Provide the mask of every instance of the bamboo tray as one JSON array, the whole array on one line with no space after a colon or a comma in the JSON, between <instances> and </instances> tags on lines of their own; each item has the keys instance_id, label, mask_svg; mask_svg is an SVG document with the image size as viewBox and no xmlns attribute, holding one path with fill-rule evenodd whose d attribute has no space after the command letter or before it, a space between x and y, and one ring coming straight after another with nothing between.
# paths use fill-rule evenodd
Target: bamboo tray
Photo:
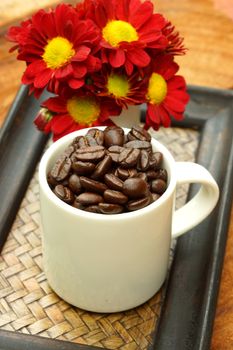
<instances>
[{"instance_id":1,"label":"bamboo tray","mask_svg":"<svg viewBox=\"0 0 233 350\"><path fill-rule=\"evenodd\" d=\"M20 269L17 259L11 252L16 252L12 246L11 236L19 223L18 216L23 216L26 221L30 220L22 209L26 201L38 193L34 172L47 141L47 137L36 131L31 123L40 104L27 94L27 88L21 87L0 134L0 196L1 200L0 213L0 248L3 248L1 269L4 277L0 284L0 348L8 350L31 349L38 350L61 349L68 350L83 349L92 350L100 348L132 350L137 349L179 350L193 349L203 350L209 348L224 253L233 192L233 135L232 110L233 93L229 91L195 87L189 87L191 99L185 120L172 128L164 130L158 136L163 143L169 142L171 150L177 139L182 139L181 144L177 144L177 157L182 153L190 161L194 156L197 162L209 169L219 184L221 196L218 206L208 219L184 236L177 240L167 281L161 292L140 308L124 314L103 315L86 313L81 310L74 310L62 300L51 299L52 292L46 282L40 262L40 246L37 227L31 229L35 234L30 236L31 241L35 240L35 247L29 254L21 255L23 243L18 248L17 254L28 268L26 277ZM37 279L43 286L43 295L36 295L42 309L51 303L49 316L53 323L47 327L48 331L41 330L36 332L36 326L41 325L40 320L28 322L27 315L14 320L15 328L4 326L4 309L11 308L10 302L14 303L14 311L20 305L21 299L32 308L35 293L25 294L25 289L17 286L15 293L1 287L10 280L14 289L20 275L30 291L30 282L27 278L34 267L38 269ZM88 334L83 331L84 336L70 336L76 331L70 328L80 316L80 327L94 327ZM37 203L28 204L35 221L38 213ZM6 271L5 260L9 259L10 268ZM195 191L194 185L187 196L192 196ZM64 316L68 326L58 320ZM58 314L53 313L55 306L60 308ZM61 322L65 330L59 331ZM98 341L92 341L101 333ZM100 331L95 330L98 324ZM144 116L142 109L142 121ZM14 301L20 300L19 304Z\"/></svg>"}]
</instances>

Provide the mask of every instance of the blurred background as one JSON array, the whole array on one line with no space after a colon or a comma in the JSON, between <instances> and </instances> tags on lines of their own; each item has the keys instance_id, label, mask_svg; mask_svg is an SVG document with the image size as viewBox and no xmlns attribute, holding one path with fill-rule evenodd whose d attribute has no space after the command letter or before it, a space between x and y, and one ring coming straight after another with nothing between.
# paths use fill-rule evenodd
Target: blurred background
<instances>
[{"instance_id":1,"label":"blurred background","mask_svg":"<svg viewBox=\"0 0 233 350\"><path fill-rule=\"evenodd\" d=\"M225 89L233 89L233 0L154 0L156 12L161 13L170 20L185 39L185 45L188 49L187 55L182 57L178 57L177 62L181 65L180 73L185 77L188 84L199 85L210 87ZM25 68L24 62L16 61L16 53L8 54L9 49L12 45L5 40L5 34L7 29L10 25L17 24L28 17L37 10L41 8L48 8L60 2L56 0L30 0L26 1L18 0L1 0L0 5L0 126L1 126L13 101L19 87L22 74ZM233 211L231 217L231 227L230 227L220 291L215 321L211 350L233 350L233 344L233 248Z\"/></svg>"}]
</instances>

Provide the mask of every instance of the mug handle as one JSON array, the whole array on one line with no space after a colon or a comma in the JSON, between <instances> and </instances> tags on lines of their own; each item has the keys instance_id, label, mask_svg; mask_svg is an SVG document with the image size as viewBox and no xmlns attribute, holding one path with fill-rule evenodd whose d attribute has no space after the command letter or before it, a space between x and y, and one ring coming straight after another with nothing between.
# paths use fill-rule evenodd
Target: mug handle
<instances>
[{"instance_id":1,"label":"mug handle","mask_svg":"<svg viewBox=\"0 0 233 350\"><path fill-rule=\"evenodd\" d=\"M176 238L185 233L205 219L211 212L214 208L218 200L219 196L219 189L217 183L207 169L200 165L196 163L188 162L176 162L175 164L177 180L177 185L187 183L198 183L202 185L197 194L189 201L182 207L174 212L172 224L172 239Z\"/></svg>"}]
</instances>

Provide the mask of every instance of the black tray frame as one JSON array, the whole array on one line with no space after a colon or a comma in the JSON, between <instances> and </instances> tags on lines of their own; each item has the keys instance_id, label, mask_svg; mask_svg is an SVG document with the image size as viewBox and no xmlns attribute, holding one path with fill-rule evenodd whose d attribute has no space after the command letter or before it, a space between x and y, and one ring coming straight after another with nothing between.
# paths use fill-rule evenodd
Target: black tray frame
<instances>
[{"instance_id":1,"label":"black tray frame","mask_svg":"<svg viewBox=\"0 0 233 350\"><path fill-rule=\"evenodd\" d=\"M196 161L206 167L213 175L218 183L221 194L219 202L213 213L199 225L187 234L179 238L175 250L175 255L166 285L165 298L158 324L154 332L154 343L150 349L163 350L209 350L223 262L231 209L233 190L233 92L229 90L223 90L193 86L189 86L189 91L191 98L184 121L172 125L187 128L193 128L199 131L201 136L196 157ZM42 153L48 137L37 131L34 127L32 122L39 108L40 102L29 96L27 87L21 86L0 133L0 249L2 249L29 182ZM93 350L98 348L93 346L89 346L2 330L0 330L0 350L67 350ZM196 189L192 185L188 196L192 197ZM142 108L142 119L145 112Z\"/></svg>"}]
</instances>

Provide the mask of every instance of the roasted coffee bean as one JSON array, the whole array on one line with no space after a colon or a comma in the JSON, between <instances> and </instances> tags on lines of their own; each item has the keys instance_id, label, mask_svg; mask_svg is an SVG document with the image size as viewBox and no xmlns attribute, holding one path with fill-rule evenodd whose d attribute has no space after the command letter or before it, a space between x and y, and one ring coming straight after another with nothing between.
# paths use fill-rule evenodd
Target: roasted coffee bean
<instances>
[{"instance_id":1,"label":"roasted coffee bean","mask_svg":"<svg viewBox=\"0 0 233 350\"><path fill-rule=\"evenodd\" d=\"M149 159L149 154L146 150L142 150L141 149L140 154L138 158L137 166L137 170L142 171L146 171L148 168L150 164Z\"/></svg>"},{"instance_id":2,"label":"roasted coffee bean","mask_svg":"<svg viewBox=\"0 0 233 350\"><path fill-rule=\"evenodd\" d=\"M80 136L76 138L75 142L76 148L84 148L89 146L88 140L87 140L85 136Z\"/></svg>"},{"instance_id":3,"label":"roasted coffee bean","mask_svg":"<svg viewBox=\"0 0 233 350\"><path fill-rule=\"evenodd\" d=\"M68 181L68 185L72 192L74 192L76 194L80 194L82 190L82 188L79 176L75 175L77 174L73 174L69 177Z\"/></svg>"},{"instance_id":4,"label":"roasted coffee bean","mask_svg":"<svg viewBox=\"0 0 233 350\"><path fill-rule=\"evenodd\" d=\"M52 187L52 188L59 184L59 182L52 177L51 173L50 171L47 175L47 181L50 187Z\"/></svg>"},{"instance_id":5,"label":"roasted coffee bean","mask_svg":"<svg viewBox=\"0 0 233 350\"><path fill-rule=\"evenodd\" d=\"M72 157L71 156L75 151L75 147L73 145L69 145L65 150L63 154L68 157Z\"/></svg>"},{"instance_id":6,"label":"roasted coffee bean","mask_svg":"<svg viewBox=\"0 0 233 350\"><path fill-rule=\"evenodd\" d=\"M165 192L167 185L166 187L166 182L164 180L160 179L154 179L156 180L152 180L151 185L151 191L159 194L163 194Z\"/></svg>"},{"instance_id":7,"label":"roasted coffee bean","mask_svg":"<svg viewBox=\"0 0 233 350\"><path fill-rule=\"evenodd\" d=\"M105 131L99 130L97 128L89 129L86 135L77 137L73 141L65 150L56 162L54 166L47 176L47 180L50 187L59 198L76 208L94 213L109 214L116 214L124 212L138 210L157 200L167 188L167 171L162 168L163 156L160 152L152 152L151 138L148 132L138 127L133 127L126 136L121 128L115 126L106 128Z\"/></svg>"},{"instance_id":8,"label":"roasted coffee bean","mask_svg":"<svg viewBox=\"0 0 233 350\"><path fill-rule=\"evenodd\" d=\"M156 152L150 155L149 164L149 168L152 169L159 169L161 166L163 160L163 156L161 152Z\"/></svg>"},{"instance_id":9,"label":"roasted coffee bean","mask_svg":"<svg viewBox=\"0 0 233 350\"><path fill-rule=\"evenodd\" d=\"M133 211L141 209L145 207L151 203L151 196L147 195L149 196L145 197L142 198L129 201L126 206L129 211Z\"/></svg>"},{"instance_id":10,"label":"roasted coffee bean","mask_svg":"<svg viewBox=\"0 0 233 350\"><path fill-rule=\"evenodd\" d=\"M140 127L136 126L134 126L130 131L127 136L129 141L135 140L146 141L150 142L151 140L151 135L144 129Z\"/></svg>"},{"instance_id":11,"label":"roasted coffee bean","mask_svg":"<svg viewBox=\"0 0 233 350\"><path fill-rule=\"evenodd\" d=\"M112 174L105 174L104 179L107 186L111 189L119 191L122 191L123 185L123 181L116 176Z\"/></svg>"},{"instance_id":12,"label":"roasted coffee bean","mask_svg":"<svg viewBox=\"0 0 233 350\"><path fill-rule=\"evenodd\" d=\"M107 189L104 193L104 198L107 203L120 204L124 204L128 201L128 197L119 191L118 191Z\"/></svg>"},{"instance_id":13,"label":"roasted coffee bean","mask_svg":"<svg viewBox=\"0 0 233 350\"><path fill-rule=\"evenodd\" d=\"M85 137L89 146L97 146L98 144L96 140L93 136L89 135L86 135Z\"/></svg>"},{"instance_id":14,"label":"roasted coffee bean","mask_svg":"<svg viewBox=\"0 0 233 350\"><path fill-rule=\"evenodd\" d=\"M138 177L142 179L147 182L147 174L144 172L139 172L134 176L137 177Z\"/></svg>"},{"instance_id":15,"label":"roasted coffee bean","mask_svg":"<svg viewBox=\"0 0 233 350\"><path fill-rule=\"evenodd\" d=\"M119 164L120 162L121 167L126 168L130 168L134 167L137 163L138 158L140 154L140 150L136 149L129 148L125 148L120 154L118 160Z\"/></svg>"},{"instance_id":16,"label":"roasted coffee bean","mask_svg":"<svg viewBox=\"0 0 233 350\"><path fill-rule=\"evenodd\" d=\"M77 200L76 198L72 204L72 206L78 209L83 210L84 210L85 206L81 204L81 203L77 201Z\"/></svg>"},{"instance_id":17,"label":"roasted coffee bean","mask_svg":"<svg viewBox=\"0 0 233 350\"><path fill-rule=\"evenodd\" d=\"M147 141L133 140L128 142L124 145L126 148L130 148L143 149L150 151L152 148L151 143Z\"/></svg>"},{"instance_id":18,"label":"roasted coffee bean","mask_svg":"<svg viewBox=\"0 0 233 350\"><path fill-rule=\"evenodd\" d=\"M102 159L104 157L105 153L105 148L102 146L91 146L82 148L76 150L75 155L75 156L77 160L86 161L98 161Z\"/></svg>"},{"instance_id":19,"label":"roasted coffee bean","mask_svg":"<svg viewBox=\"0 0 233 350\"><path fill-rule=\"evenodd\" d=\"M135 177L137 174L137 170L133 168L134 169L128 168L130 169L126 169L119 167L118 167L115 172L115 175L119 177L120 179L124 181L125 180L131 177Z\"/></svg>"},{"instance_id":20,"label":"roasted coffee bean","mask_svg":"<svg viewBox=\"0 0 233 350\"><path fill-rule=\"evenodd\" d=\"M159 178L158 177L158 171L152 170L148 170L146 173L148 181L155 179Z\"/></svg>"},{"instance_id":21,"label":"roasted coffee bean","mask_svg":"<svg viewBox=\"0 0 233 350\"><path fill-rule=\"evenodd\" d=\"M104 176L108 171L111 167L112 163L112 157L109 155L107 155L96 165L95 170L91 176L91 178L96 179L98 179Z\"/></svg>"},{"instance_id":22,"label":"roasted coffee bean","mask_svg":"<svg viewBox=\"0 0 233 350\"><path fill-rule=\"evenodd\" d=\"M167 182L168 177L166 169L160 169L157 171L158 175L157 178L160 179L165 180L163 181Z\"/></svg>"},{"instance_id":23,"label":"roasted coffee bean","mask_svg":"<svg viewBox=\"0 0 233 350\"><path fill-rule=\"evenodd\" d=\"M86 175L90 174L94 171L95 167L95 164L91 162L78 161L74 161L73 163L72 161L72 168L76 174L81 175Z\"/></svg>"},{"instance_id":24,"label":"roasted coffee bean","mask_svg":"<svg viewBox=\"0 0 233 350\"><path fill-rule=\"evenodd\" d=\"M124 207L118 204L104 203L99 203L99 205L98 206L101 212L101 213L106 214L118 214L123 212L124 208Z\"/></svg>"},{"instance_id":25,"label":"roasted coffee bean","mask_svg":"<svg viewBox=\"0 0 233 350\"><path fill-rule=\"evenodd\" d=\"M84 210L89 212L96 213L101 213L101 211L99 205L92 205L85 207Z\"/></svg>"},{"instance_id":26,"label":"roasted coffee bean","mask_svg":"<svg viewBox=\"0 0 233 350\"><path fill-rule=\"evenodd\" d=\"M96 128L91 128L93 129L89 129L86 135L86 137L90 136L94 138L96 140L96 144L99 145L103 145L104 143L104 133L103 131Z\"/></svg>"},{"instance_id":27,"label":"roasted coffee bean","mask_svg":"<svg viewBox=\"0 0 233 350\"><path fill-rule=\"evenodd\" d=\"M103 183L92 179L86 178L88 177L82 177L81 175L80 180L81 185L86 191L90 192L103 193L107 188L107 186Z\"/></svg>"},{"instance_id":28,"label":"roasted coffee bean","mask_svg":"<svg viewBox=\"0 0 233 350\"><path fill-rule=\"evenodd\" d=\"M161 197L159 194L155 193L152 192L151 194L152 200L153 202L157 200Z\"/></svg>"},{"instance_id":29,"label":"roasted coffee bean","mask_svg":"<svg viewBox=\"0 0 233 350\"><path fill-rule=\"evenodd\" d=\"M71 167L71 159L65 155L62 155L56 162L51 171L50 174L56 181L61 181L65 179L69 174Z\"/></svg>"},{"instance_id":30,"label":"roasted coffee bean","mask_svg":"<svg viewBox=\"0 0 233 350\"><path fill-rule=\"evenodd\" d=\"M103 197L100 195L96 193L90 192L83 192L78 196L76 197L76 201L83 205L94 205L99 203L104 202Z\"/></svg>"},{"instance_id":31,"label":"roasted coffee bean","mask_svg":"<svg viewBox=\"0 0 233 350\"><path fill-rule=\"evenodd\" d=\"M122 146L124 142L124 130L121 128L117 126L108 126L104 131L104 143L107 148L112 146L115 145Z\"/></svg>"},{"instance_id":32,"label":"roasted coffee bean","mask_svg":"<svg viewBox=\"0 0 233 350\"><path fill-rule=\"evenodd\" d=\"M123 147L119 146L115 145L117 146L112 146L108 148L108 153L111 157L114 162L118 162L119 161L119 157L120 153L125 149Z\"/></svg>"},{"instance_id":33,"label":"roasted coffee bean","mask_svg":"<svg viewBox=\"0 0 233 350\"><path fill-rule=\"evenodd\" d=\"M123 188L122 190L125 195L131 198L140 198L144 197L148 195L148 189L147 182L140 178L136 177L134 178L130 178L124 181Z\"/></svg>"},{"instance_id":34,"label":"roasted coffee bean","mask_svg":"<svg viewBox=\"0 0 233 350\"><path fill-rule=\"evenodd\" d=\"M69 188L64 186L60 184L54 188L54 192L58 198L59 198L63 201L69 204L71 204L74 200L74 196L70 189Z\"/></svg>"}]
</instances>

